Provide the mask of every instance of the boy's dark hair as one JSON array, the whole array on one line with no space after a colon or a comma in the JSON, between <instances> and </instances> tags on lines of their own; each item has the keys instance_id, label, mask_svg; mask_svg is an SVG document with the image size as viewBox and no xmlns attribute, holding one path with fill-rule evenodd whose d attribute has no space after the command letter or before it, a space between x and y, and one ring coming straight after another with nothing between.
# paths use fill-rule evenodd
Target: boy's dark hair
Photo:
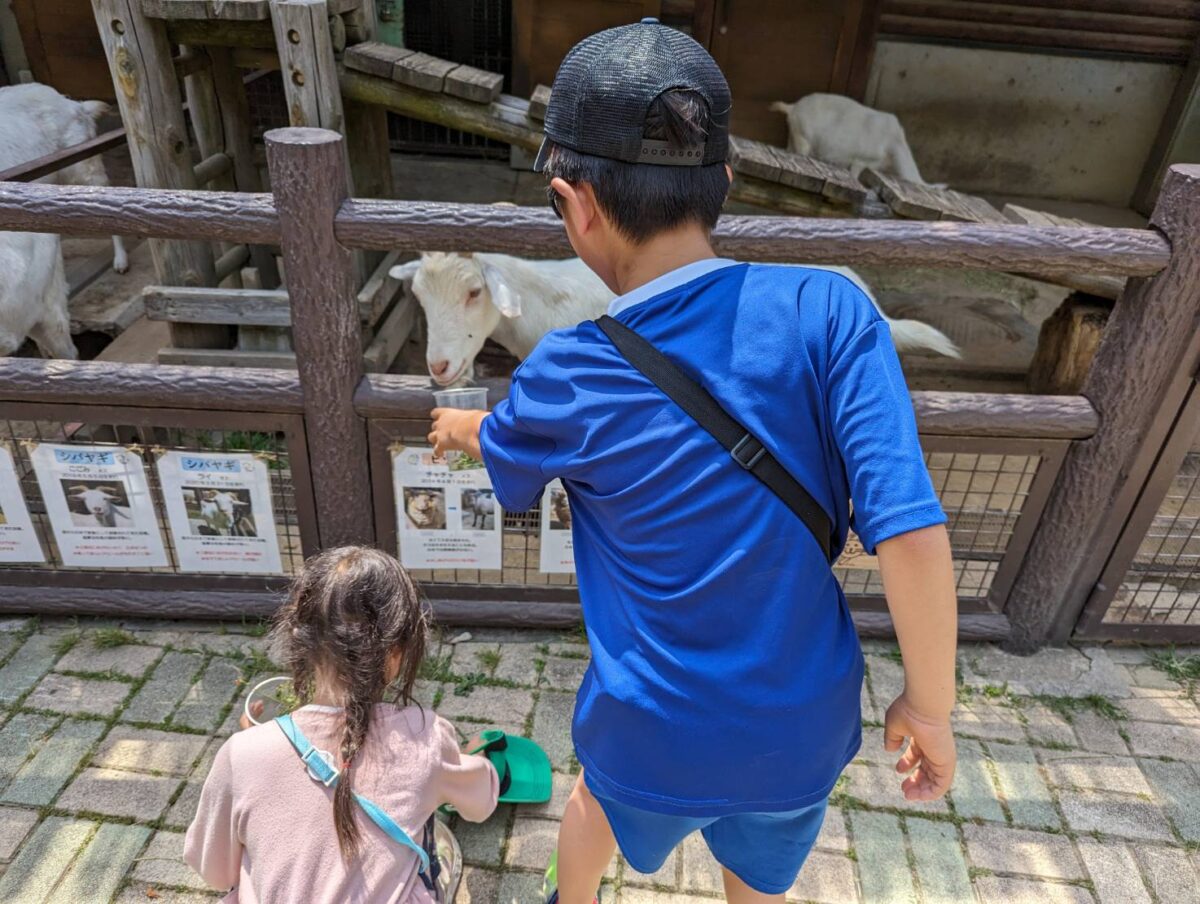
<instances>
[{"instance_id":1,"label":"boy's dark hair","mask_svg":"<svg viewBox=\"0 0 1200 904\"><path fill-rule=\"evenodd\" d=\"M598 205L622 235L639 244L659 233L694 221L710 231L715 226L729 187L725 164L717 163L701 166L667 166L629 163L577 152L555 142L550 148L544 171L548 181L557 177L573 184L587 182L592 186ZM643 134L644 138L667 142L676 150L702 144L708 131L709 111L707 102L695 91L681 89L664 92L653 101L648 109Z\"/></svg>"},{"instance_id":2,"label":"boy's dark hair","mask_svg":"<svg viewBox=\"0 0 1200 904\"><path fill-rule=\"evenodd\" d=\"M368 735L374 705L384 699L388 655L400 653L400 671L393 685L400 705L409 705L426 649L427 625L415 582L393 556L368 547L343 547L325 551L307 560L292 584L288 599L275 616L273 631L274 648L291 673L294 690L303 703L311 702L318 673L343 690L343 719L337 767L341 772L334 796L334 820L340 849L346 861L357 853L359 834L354 815L352 763Z\"/></svg>"}]
</instances>

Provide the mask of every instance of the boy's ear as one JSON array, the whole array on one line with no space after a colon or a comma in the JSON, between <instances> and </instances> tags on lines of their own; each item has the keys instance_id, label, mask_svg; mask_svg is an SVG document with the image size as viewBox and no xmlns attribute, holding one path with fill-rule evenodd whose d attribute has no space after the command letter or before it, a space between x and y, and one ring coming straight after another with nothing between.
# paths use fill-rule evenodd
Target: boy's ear
<instances>
[{"instance_id":1,"label":"boy's ear","mask_svg":"<svg viewBox=\"0 0 1200 904\"><path fill-rule=\"evenodd\" d=\"M493 303L503 316L511 318L519 317L521 313L520 301L516 293L512 291L500 270L491 264L482 264L482 274L489 290Z\"/></svg>"}]
</instances>

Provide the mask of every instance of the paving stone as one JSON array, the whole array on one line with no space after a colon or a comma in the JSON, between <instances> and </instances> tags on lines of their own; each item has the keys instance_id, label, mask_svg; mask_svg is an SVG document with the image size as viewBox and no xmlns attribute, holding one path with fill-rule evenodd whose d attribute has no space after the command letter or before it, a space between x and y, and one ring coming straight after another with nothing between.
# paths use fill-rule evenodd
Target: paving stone
<instances>
[{"instance_id":1,"label":"paving stone","mask_svg":"<svg viewBox=\"0 0 1200 904\"><path fill-rule=\"evenodd\" d=\"M499 658L500 652L499 644L495 643L464 642L453 645L450 666L455 675L466 675L474 673L482 673L491 676L493 667L485 664L484 659L488 658L488 653Z\"/></svg>"},{"instance_id":2,"label":"paving stone","mask_svg":"<svg viewBox=\"0 0 1200 904\"><path fill-rule=\"evenodd\" d=\"M6 784L40 745L56 724L55 718L38 714L16 713L0 730L0 787Z\"/></svg>"},{"instance_id":3,"label":"paving stone","mask_svg":"<svg viewBox=\"0 0 1200 904\"><path fill-rule=\"evenodd\" d=\"M1095 791L1061 791L1058 797L1068 824L1076 832L1097 832L1126 838L1165 841L1173 841L1173 836L1162 812L1154 803L1135 797Z\"/></svg>"},{"instance_id":4,"label":"paving stone","mask_svg":"<svg viewBox=\"0 0 1200 904\"><path fill-rule=\"evenodd\" d=\"M873 807L884 808L900 808L920 813L949 813L948 806L944 799L933 801L907 801L900 787L904 777L892 767L867 764L850 764L843 773L849 780L845 790L851 796Z\"/></svg>"},{"instance_id":5,"label":"paving stone","mask_svg":"<svg viewBox=\"0 0 1200 904\"><path fill-rule=\"evenodd\" d=\"M998 799L998 795L983 748L977 740L960 739L957 746L958 763L950 795L957 813L965 818L1004 822L1005 818Z\"/></svg>"},{"instance_id":6,"label":"paving stone","mask_svg":"<svg viewBox=\"0 0 1200 904\"><path fill-rule=\"evenodd\" d=\"M538 668L535 660L545 660L548 656L538 651L538 645L531 643L506 643L500 646L501 658L492 675L499 680L510 681L523 685L532 687L536 684L538 676Z\"/></svg>"},{"instance_id":7,"label":"paving stone","mask_svg":"<svg viewBox=\"0 0 1200 904\"><path fill-rule=\"evenodd\" d=\"M839 851L847 851L849 844L844 811L835 807L828 807L826 812L822 826L814 846L819 849Z\"/></svg>"},{"instance_id":8,"label":"paving stone","mask_svg":"<svg viewBox=\"0 0 1200 904\"><path fill-rule=\"evenodd\" d=\"M189 826L194 818L203 785L201 782L188 782L174 804L170 807L164 820L165 824L185 828Z\"/></svg>"},{"instance_id":9,"label":"paving stone","mask_svg":"<svg viewBox=\"0 0 1200 904\"><path fill-rule=\"evenodd\" d=\"M1023 745L994 744L989 747L995 766L1000 788L1015 823L1036 828L1061 828L1061 822L1053 804L1051 794L1040 772L1032 749Z\"/></svg>"},{"instance_id":10,"label":"paving stone","mask_svg":"<svg viewBox=\"0 0 1200 904\"><path fill-rule=\"evenodd\" d=\"M2 660L10 654L20 643L20 639L15 633L5 632L0 628L0 660Z\"/></svg>"},{"instance_id":11,"label":"paving stone","mask_svg":"<svg viewBox=\"0 0 1200 904\"><path fill-rule=\"evenodd\" d=\"M1082 837L1077 840L1079 851L1095 888L1100 904L1151 904L1151 900L1142 880L1138 866L1129 848L1121 844L1098 842L1090 838Z\"/></svg>"},{"instance_id":12,"label":"paving stone","mask_svg":"<svg viewBox=\"0 0 1200 904\"><path fill-rule=\"evenodd\" d=\"M1006 740L1016 742L1026 742L1024 725L1018 711L1010 706L992 705L979 701L960 704L952 716L955 734L995 740Z\"/></svg>"},{"instance_id":13,"label":"paving stone","mask_svg":"<svg viewBox=\"0 0 1200 904\"><path fill-rule=\"evenodd\" d=\"M200 891L209 891L208 885L183 861L184 832L158 831L151 840L144 853L139 857L131 877L153 885L165 885Z\"/></svg>"},{"instance_id":14,"label":"paving stone","mask_svg":"<svg viewBox=\"0 0 1200 904\"><path fill-rule=\"evenodd\" d=\"M43 678L26 700L25 707L48 710L69 714L110 715L129 694L130 686L122 682L86 679L52 673Z\"/></svg>"},{"instance_id":15,"label":"paving stone","mask_svg":"<svg viewBox=\"0 0 1200 904\"><path fill-rule=\"evenodd\" d=\"M1195 725L1200 724L1200 708L1191 700L1186 697L1173 694L1162 696L1136 696L1122 701L1122 706L1131 719L1150 722L1158 722Z\"/></svg>"},{"instance_id":16,"label":"paving stone","mask_svg":"<svg viewBox=\"0 0 1200 904\"><path fill-rule=\"evenodd\" d=\"M6 862L12 859L18 848L38 820L38 812L34 810L24 809L13 807L0 807L0 862Z\"/></svg>"},{"instance_id":17,"label":"paving stone","mask_svg":"<svg viewBox=\"0 0 1200 904\"><path fill-rule=\"evenodd\" d=\"M1094 904L1094 899L1090 892L1080 886L1038 882L1021 879L987 876L976 879L975 887L983 904Z\"/></svg>"},{"instance_id":18,"label":"paving stone","mask_svg":"<svg viewBox=\"0 0 1200 904\"><path fill-rule=\"evenodd\" d=\"M523 815L538 816L558 820L562 818L567 802L576 783L576 777L569 775L555 772L552 776L552 792L551 799L547 802L540 804L522 806L521 811Z\"/></svg>"},{"instance_id":19,"label":"paving stone","mask_svg":"<svg viewBox=\"0 0 1200 904\"><path fill-rule=\"evenodd\" d=\"M192 685L193 678L203 663L203 658L198 654L167 652L155 669L151 677L136 694L121 716L122 721L158 723L166 721Z\"/></svg>"},{"instance_id":20,"label":"paving stone","mask_svg":"<svg viewBox=\"0 0 1200 904\"><path fill-rule=\"evenodd\" d=\"M849 815L858 862L864 866L859 870L865 904L909 904L918 900L908 864L904 839L901 830L899 818L891 814L856 811Z\"/></svg>"},{"instance_id":21,"label":"paving stone","mask_svg":"<svg viewBox=\"0 0 1200 904\"><path fill-rule=\"evenodd\" d=\"M858 901L853 862L846 855L813 851L806 860L797 879L786 895L786 901L818 902L816 904L845 904Z\"/></svg>"},{"instance_id":22,"label":"paving stone","mask_svg":"<svg viewBox=\"0 0 1200 904\"><path fill-rule=\"evenodd\" d=\"M1090 647L1083 651L1072 647L1043 649L1029 656L1016 656L989 644L971 648L965 658L967 663L963 678L965 685L978 688L989 685L1007 685L1011 693L1021 696L1064 696L1080 698L1095 694L1111 697L1128 696L1129 677L1103 647Z\"/></svg>"},{"instance_id":23,"label":"paving stone","mask_svg":"<svg viewBox=\"0 0 1200 904\"><path fill-rule=\"evenodd\" d=\"M1138 767L1138 762L1130 757L1105 755L1080 751L1045 751L1039 756L1054 786L1062 788L1076 788L1150 795L1153 791Z\"/></svg>"},{"instance_id":24,"label":"paving stone","mask_svg":"<svg viewBox=\"0 0 1200 904\"><path fill-rule=\"evenodd\" d=\"M544 870L549 862L557 844L559 822L518 816L514 823L505 853L505 863L510 866Z\"/></svg>"},{"instance_id":25,"label":"paving stone","mask_svg":"<svg viewBox=\"0 0 1200 904\"><path fill-rule=\"evenodd\" d=\"M59 728L21 769L4 792L4 802L42 806L50 803L75 772L106 727L102 722L67 720Z\"/></svg>"},{"instance_id":26,"label":"paving stone","mask_svg":"<svg viewBox=\"0 0 1200 904\"><path fill-rule=\"evenodd\" d=\"M1126 725L1130 746L1135 754L1141 756L1165 756L1180 760L1200 761L1200 726L1194 725L1163 724L1130 720Z\"/></svg>"},{"instance_id":27,"label":"paving stone","mask_svg":"<svg viewBox=\"0 0 1200 904\"><path fill-rule=\"evenodd\" d=\"M1119 665L1141 665L1147 662L1149 651L1140 646L1132 645L1123 645L1116 643L1109 643L1104 648L1113 662Z\"/></svg>"},{"instance_id":28,"label":"paving stone","mask_svg":"<svg viewBox=\"0 0 1200 904\"><path fill-rule=\"evenodd\" d=\"M904 676L903 667L892 659L882 656L869 655L865 657L869 677L872 699L878 714L878 719L882 720L887 709L904 688Z\"/></svg>"},{"instance_id":29,"label":"paving stone","mask_svg":"<svg viewBox=\"0 0 1200 904\"><path fill-rule=\"evenodd\" d=\"M570 730L574 708L575 694L542 690L535 711L533 724L532 739L538 743L547 754L554 769L565 771L569 769L574 753Z\"/></svg>"},{"instance_id":30,"label":"paving stone","mask_svg":"<svg viewBox=\"0 0 1200 904\"><path fill-rule=\"evenodd\" d=\"M208 739L202 736L117 725L108 735L90 764L106 768L186 776L207 745Z\"/></svg>"},{"instance_id":31,"label":"paving stone","mask_svg":"<svg viewBox=\"0 0 1200 904\"><path fill-rule=\"evenodd\" d=\"M1023 712L1026 722L1026 729L1031 740L1036 745L1063 745L1073 747L1077 744L1072 726L1062 715L1041 704L1034 704L1024 708Z\"/></svg>"},{"instance_id":32,"label":"paving stone","mask_svg":"<svg viewBox=\"0 0 1200 904\"><path fill-rule=\"evenodd\" d=\"M158 659L162 652L161 648L131 644L101 649L97 649L89 639L83 639L55 664L55 670L61 672L107 673L112 672L137 678L145 674L146 670Z\"/></svg>"},{"instance_id":33,"label":"paving stone","mask_svg":"<svg viewBox=\"0 0 1200 904\"><path fill-rule=\"evenodd\" d=\"M248 655L257 652L265 654L269 653L269 642L267 637L255 637L234 633L222 634L211 632L182 632L179 636L178 648L217 654L223 656Z\"/></svg>"},{"instance_id":34,"label":"paving stone","mask_svg":"<svg viewBox=\"0 0 1200 904\"><path fill-rule=\"evenodd\" d=\"M647 888L631 887L622 889L617 899L618 904L711 904L713 898L686 894L678 892L660 891ZM530 898L530 902L538 901L538 898ZM509 904L506 900L501 904Z\"/></svg>"},{"instance_id":35,"label":"paving stone","mask_svg":"<svg viewBox=\"0 0 1200 904\"><path fill-rule=\"evenodd\" d=\"M1164 690L1179 690L1179 684L1163 672L1149 665L1125 667L1133 685L1140 687Z\"/></svg>"},{"instance_id":36,"label":"paving stone","mask_svg":"<svg viewBox=\"0 0 1200 904\"><path fill-rule=\"evenodd\" d=\"M512 807L507 805L500 805L490 818L482 823L470 823L458 817L453 831L459 841L466 862L488 866L499 866L501 862L501 851L504 842Z\"/></svg>"},{"instance_id":37,"label":"paving stone","mask_svg":"<svg viewBox=\"0 0 1200 904\"><path fill-rule=\"evenodd\" d=\"M1166 762L1148 759L1140 761L1141 769L1153 787L1154 797L1163 807L1167 815L1184 839L1191 842L1200 842L1200 768L1181 762Z\"/></svg>"},{"instance_id":38,"label":"paving stone","mask_svg":"<svg viewBox=\"0 0 1200 904\"><path fill-rule=\"evenodd\" d=\"M974 865L994 872L1026 874L1040 877L1072 880L1086 878L1069 838L1065 835L1043 833L997 826L968 825L962 827L969 855Z\"/></svg>"},{"instance_id":39,"label":"paving stone","mask_svg":"<svg viewBox=\"0 0 1200 904\"><path fill-rule=\"evenodd\" d=\"M118 890L126 873L151 834L151 830L142 826L102 823L95 835L55 890L55 898L64 901L108 901Z\"/></svg>"},{"instance_id":40,"label":"paving stone","mask_svg":"<svg viewBox=\"0 0 1200 904\"><path fill-rule=\"evenodd\" d=\"M1168 904L1200 904L1200 879L1185 853L1176 849L1142 846L1135 852L1144 867L1147 882L1159 901Z\"/></svg>"},{"instance_id":41,"label":"paving stone","mask_svg":"<svg viewBox=\"0 0 1200 904\"><path fill-rule=\"evenodd\" d=\"M507 872L501 876L499 883L499 890L495 900L497 904L529 904L543 900L541 893L543 879L542 875L535 873Z\"/></svg>"},{"instance_id":42,"label":"paving stone","mask_svg":"<svg viewBox=\"0 0 1200 904\"><path fill-rule=\"evenodd\" d=\"M414 684L413 697L414 701L423 707L429 709L434 709L434 701L438 692L442 686L440 683L423 679L418 679ZM235 707L235 711L241 704Z\"/></svg>"},{"instance_id":43,"label":"paving stone","mask_svg":"<svg viewBox=\"0 0 1200 904\"><path fill-rule=\"evenodd\" d=\"M438 709L439 714L451 720L465 716L473 717L493 723L511 725L523 725L533 705L533 696L530 690L496 687L476 687L468 694L461 696L453 694L452 686L448 686Z\"/></svg>"},{"instance_id":44,"label":"paving stone","mask_svg":"<svg viewBox=\"0 0 1200 904\"><path fill-rule=\"evenodd\" d=\"M549 657L546 662L542 677L541 686L574 692L578 690L585 674L590 664L590 660Z\"/></svg>"},{"instance_id":45,"label":"paving stone","mask_svg":"<svg viewBox=\"0 0 1200 904\"><path fill-rule=\"evenodd\" d=\"M498 900L500 875L494 871L470 866L466 866L463 871L463 875L456 898L453 904L493 904Z\"/></svg>"},{"instance_id":46,"label":"paving stone","mask_svg":"<svg viewBox=\"0 0 1200 904\"><path fill-rule=\"evenodd\" d=\"M15 617L17 618L6 618L0 619L0 632L11 633L18 633L27 629L33 620L30 618Z\"/></svg>"},{"instance_id":47,"label":"paving stone","mask_svg":"<svg viewBox=\"0 0 1200 904\"><path fill-rule=\"evenodd\" d=\"M241 669L232 661L218 657L211 660L198 680L186 693L171 719L172 724L210 731L220 723L231 700L238 692L241 675Z\"/></svg>"},{"instance_id":48,"label":"paving stone","mask_svg":"<svg viewBox=\"0 0 1200 904\"><path fill-rule=\"evenodd\" d=\"M877 710L871 697L870 692L864 680L860 693L860 707L862 720L879 723L883 721L883 713Z\"/></svg>"},{"instance_id":49,"label":"paving stone","mask_svg":"<svg viewBox=\"0 0 1200 904\"><path fill-rule=\"evenodd\" d=\"M56 655L55 647L59 639L51 634L32 634L0 670L0 706L10 705L20 698L50 670Z\"/></svg>"},{"instance_id":50,"label":"paving stone","mask_svg":"<svg viewBox=\"0 0 1200 904\"><path fill-rule=\"evenodd\" d=\"M96 823L87 821L80 821L51 815L45 819L0 878L0 900L8 904L40 904L52 900L52 890L65 870L93 832Z\"/></svg>"},{"instance_id":51,"label":"paving stone","mask_svg":"<svg viewBox=\"0 0 1200 904\"><path fill-rule=\"evenodd\" d=\"M88 768L82 772L63 793L56 804L60 809L127 817L147 821L157 820L167 807L170 799L180 783L178 779L116 770Z\"/></svg>"},{"instance_id":52,"label":"paving stone","mask_svg":"<svg viewBox=\"0 0 1200 904\"><path fill-rule=\"evenodd\" d=\"M916 866L916 873L922 889L924 904L956 904L972 899L971 883L955 826L949 823L917 819L906 819L906 826Z\"/></svg>"},{"instance_id":53,"label":"paving stone","mask_svg":"<svg viewBox=\"0 0 1200 904\"><path fill-rule=\"evenodd\" d=\"M1117 723L1094 712L1087 711L1073 714L1072 724L1080 747L1090 751L1112 754L1126 754L1129 748L1121 734Z\"/></svg>"},{"instance_id":54,"label":"paving stone","mask_svg":"<svg viewBox=\"0 0 1200 904\"><path fill-rule=\"evenodd\" d=\"M724 887L722 869L713 856L702 836L699 832L694 832L685 838L679 849L681 864L681 875L680 890L687 892L701 892L713 894L722 894Z\"/></svg>"},{"instance_id":55,"label":"paving stone","mask_svg":"<svg viewBox=\"0 0 1200 904\"><path fill-rule=\"evenodd\" d=\"M116 904L175 904L216 904L216 899L210 894L165 888L142 882L132 882L116 899ZM464 900L461 890L456 904L463 904Z\"/></svg>"}]
</instances>

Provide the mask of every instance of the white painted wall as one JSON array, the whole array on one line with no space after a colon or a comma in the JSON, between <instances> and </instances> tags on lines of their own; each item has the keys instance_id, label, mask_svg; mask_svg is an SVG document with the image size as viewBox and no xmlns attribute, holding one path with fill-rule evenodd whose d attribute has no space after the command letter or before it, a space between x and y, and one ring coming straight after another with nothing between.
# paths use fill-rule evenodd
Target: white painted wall
<instances>
[{"instance_id":1,"label":"white painted wall","mask_svg":"<svg viewBox=\"0 0 1200 904\"><path fill-rule=\"evenodd\" d=\"M878 43L866 97L867 104L896 114L904 126L924 178L970 192L1095 202L1117 206L1127 206L1182 67L1161 64L967 48L883 40Z\"/></svg>"}]
</instances>

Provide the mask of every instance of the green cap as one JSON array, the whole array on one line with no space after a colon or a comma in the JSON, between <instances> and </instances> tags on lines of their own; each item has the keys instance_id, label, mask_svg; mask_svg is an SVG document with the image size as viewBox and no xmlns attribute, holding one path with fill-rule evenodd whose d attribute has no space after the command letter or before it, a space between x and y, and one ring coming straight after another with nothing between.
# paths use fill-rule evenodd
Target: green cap
<instances>
[{"instance_id":1,"label":"green cap","mask_svg":"<svg viewBox=\"0 0 1200 904\"><path fill-rule=\"evenodd\" d=\"M496 769L500 779L500 790L499 801L507 803L541 803L550 800L552 788L551 766L548 757L536 743L526 738L508 735L503 731L491 729L480 733L482 744L468 753L485 755Z\"/></svg>"}]
</instances>

